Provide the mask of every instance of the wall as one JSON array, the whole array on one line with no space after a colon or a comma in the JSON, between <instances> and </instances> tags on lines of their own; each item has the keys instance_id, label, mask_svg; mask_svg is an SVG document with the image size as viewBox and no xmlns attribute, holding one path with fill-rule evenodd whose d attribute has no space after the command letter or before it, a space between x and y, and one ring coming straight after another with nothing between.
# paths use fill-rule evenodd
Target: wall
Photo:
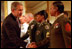
<instances>
[{"instance_id":1,"label":"wall","mask_svg":"<svg viewBox=\"0 0 72 49\"><path fill-rule=\"evenodd\" d=\"M42 10L46 10L47 8L47 2L45 1L44 3L40 4L38 4L39 6L36 5L37 7L33 9L33 12L34 14Z\"/></svg>"},{"instance_id":2,"label":"wall","mask_svg":"<svg viewBox=\"0 0 72 49\"><path fill-rule=\"evenodd\" d=\"M1 2L1 21L5 20L4 19L4 2Z\"/></svg>"},{"instance_id":3,"label":"wall","mask_svg":"<svg viewBox=\"0 0 72 49\"><path fill-rule=\"evenodd\" d=\"M32 8L27 8L27 11L25 12L30 12L34 14L42 10L46 10L47 6L47 2L45 1L42 2L36 5Z\"/></svg>"}]
</instances>

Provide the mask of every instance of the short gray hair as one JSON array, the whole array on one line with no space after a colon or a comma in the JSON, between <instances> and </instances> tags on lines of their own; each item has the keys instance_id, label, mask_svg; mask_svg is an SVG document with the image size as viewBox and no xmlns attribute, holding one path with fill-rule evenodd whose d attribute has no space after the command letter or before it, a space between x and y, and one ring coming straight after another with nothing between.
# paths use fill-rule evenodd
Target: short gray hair
<instances>
[{"instance_id":1,"label":"short gray hair","mask_svg":"<svg viewBox=\"0 0 72 49\"><path fill-rule=\"evenodd\" d=\"M23 6L20 2L13 2L11 5L11 11L13 8L15 11L18 5L22 5Z\"/></svg>"}]
</instances>

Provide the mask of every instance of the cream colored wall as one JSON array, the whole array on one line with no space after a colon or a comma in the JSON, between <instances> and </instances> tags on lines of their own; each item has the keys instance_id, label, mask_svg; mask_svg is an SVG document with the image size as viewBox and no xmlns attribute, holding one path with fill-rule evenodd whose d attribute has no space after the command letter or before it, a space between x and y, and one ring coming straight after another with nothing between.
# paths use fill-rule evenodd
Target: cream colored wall
<instances>
[{"instance_id":1,"label":"cream colored wall","mask_svg":"<svg viewBox=\"0 0 72 49\"><path fill-rule=\"evenodd\" d=\"M26 12L27 13L33 13L33 10L30 8L25 8L27 9Z\"/></svg>"},{"instance_id":2,"label":"cream colored wall","mask_svg":"<svg viewBox=\"0 0 72 49\"><path fill-rule=\"evenodd\" d=\"M8 5L7 11L8 9L8 16L11 12L11 4L15 1L7 1L7 7Z\"/></svg>"},{"instance_id":3,"label":"cream colored wall","mask_svg":"<svg viewBox=\"0 0 72 49\"><path fill-rule=\"evenodd\" d=\"M5 15L4 10L4 2L1 2L1 21L3 21Z\"/></svg>"},{"instance_id":4,"label":"cream colored wall","mask_svg":"<svg viewBox=\"0 0 72 49\"><path fill-rule=\"evenodd\" d=\"M46 10L47 6L47 3L45 3L41 5L40 6L35 8L34 10L33 8L33 12L34 14L42 10Z\"/></svg>"},{"instance_id":5,"label":"cream colored wall","mask_svg":"<svg viewBox=\"0 0 72 49\"><path fill-rule=\"evenodd\" d=\"M42 10L46 10L47 6L47 2L45 1L43 1L43 2L36 5L32 8L27 8L27 12L30 12L34 14Z\"/></svg>"}]
</instances>

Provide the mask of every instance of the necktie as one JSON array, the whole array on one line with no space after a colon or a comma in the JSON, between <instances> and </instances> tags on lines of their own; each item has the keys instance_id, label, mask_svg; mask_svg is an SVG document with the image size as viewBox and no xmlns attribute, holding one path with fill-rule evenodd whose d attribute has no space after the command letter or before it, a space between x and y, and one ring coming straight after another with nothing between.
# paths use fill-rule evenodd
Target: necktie
<instances>
[{"instance_id":1,"label":"necktie","mask_svg":"<svg viewBox=\"0 0 72 49\"><path fill-rule=\"evenodd\" d=\"M19 28L21 27L19 20L19 18L17 18L17 20Z\"/></svg>"}]
</instances>

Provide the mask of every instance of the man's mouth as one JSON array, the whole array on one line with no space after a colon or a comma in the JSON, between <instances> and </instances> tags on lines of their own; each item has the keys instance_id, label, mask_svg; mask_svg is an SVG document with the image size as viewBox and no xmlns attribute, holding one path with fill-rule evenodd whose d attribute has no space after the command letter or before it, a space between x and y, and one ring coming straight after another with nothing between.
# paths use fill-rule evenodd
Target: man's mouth
<instances>
[{"instance_id":1,"label":"man's mouth","mask_svg":"<svg viewBox=\"0 0 72 49\"><path fill-rule=\"evenodd\" d=\"M22 16L22 14L19 14L19 16Z\"/></svg>"}]
</instances>

